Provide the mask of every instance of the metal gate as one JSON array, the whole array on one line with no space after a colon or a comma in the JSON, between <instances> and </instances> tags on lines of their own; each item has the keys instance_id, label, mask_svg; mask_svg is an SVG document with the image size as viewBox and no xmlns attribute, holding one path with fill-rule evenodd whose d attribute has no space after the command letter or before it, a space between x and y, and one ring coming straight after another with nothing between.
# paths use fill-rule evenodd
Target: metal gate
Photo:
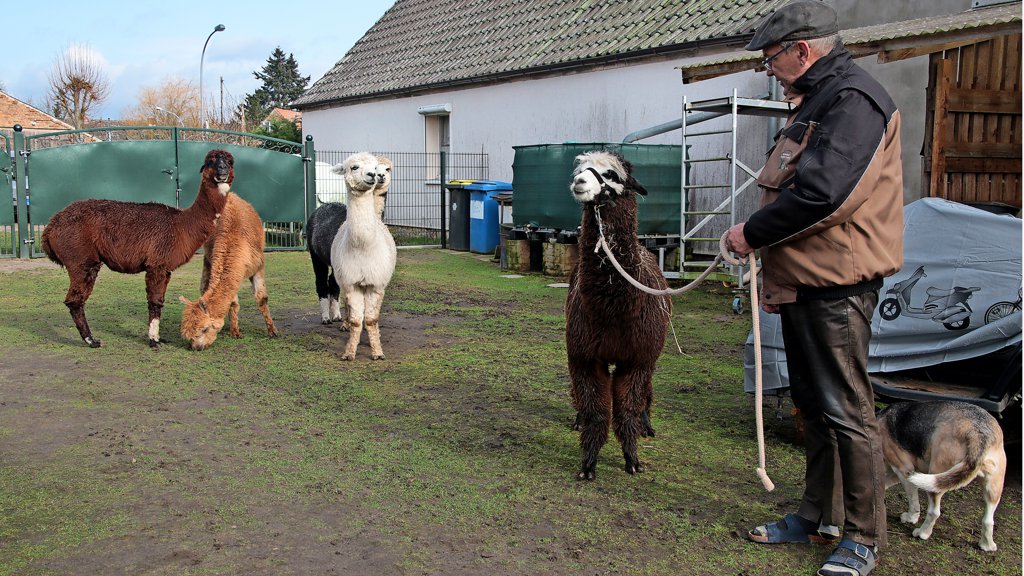
<instances>
[{"instance_id":1,"label":"metal gate","mask_svg":"<svg viewBox=\"0 0 1024 576\"><path fill-rule=\"evenodd\" d=\"M236 178L231 189L254 206L264 223L267 250L304 249L302 229L309 212L315 208L315 155L312 137L302 144L250 134L207 129L171 127L108 127L25 136L16 125L12 151L4 157L14 160L15 185L12 189L14 204L12 228L14 254L23 258L43 256L37 239L51 217L73 201L89 198L102 198L137 202L158 202L181 208L190 205L196 197L200 181L200 167L207 151L216 148L226 149L234 155ZM0 218L0 228L8 221Z\"/></svg>"}]
</instances>

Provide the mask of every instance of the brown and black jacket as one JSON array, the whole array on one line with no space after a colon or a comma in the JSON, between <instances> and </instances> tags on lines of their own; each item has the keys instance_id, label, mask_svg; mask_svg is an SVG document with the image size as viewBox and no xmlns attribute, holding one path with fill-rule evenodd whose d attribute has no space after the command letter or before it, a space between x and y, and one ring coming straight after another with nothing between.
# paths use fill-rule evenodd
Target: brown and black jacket
<instances>
[{"instance_id":1,"label":"brown and black jacket","mask_svg":"<svg viewBox=\"0 0 1024 576\"><path fill-rule=\"evenodd\" d=\"M762 189L762 207L744 224L744 237L753 248L759 248L763 267L763 302L778 305L805 299L842 298L881 288L882 278L893 274L902 266L903 212L903 189L898 110L884 88L854 62L849 52L841 46L816 62L792 85L794 90L803 94L802 101L778 136L757 182Z\"/></svg>"}]
</instances>

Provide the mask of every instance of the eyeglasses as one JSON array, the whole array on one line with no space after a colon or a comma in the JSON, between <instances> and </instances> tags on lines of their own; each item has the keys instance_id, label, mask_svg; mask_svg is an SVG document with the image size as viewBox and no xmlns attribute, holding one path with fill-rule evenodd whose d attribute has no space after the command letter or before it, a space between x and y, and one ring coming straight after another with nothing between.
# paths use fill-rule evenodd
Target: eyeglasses
<instances>
[{"instance_id":1,"label":"eyeglasses","mask_svg":"<svg viewBox=\"0 0 1024 576\"><path fill-rule=\"evenodd\" d=\"M771 56L761 61L761 67L766 70L772 70L772 62L782 54L790 49L796 43L791 43L787 44L784 44L782 49Z\"/></svg>"}]
</instances>

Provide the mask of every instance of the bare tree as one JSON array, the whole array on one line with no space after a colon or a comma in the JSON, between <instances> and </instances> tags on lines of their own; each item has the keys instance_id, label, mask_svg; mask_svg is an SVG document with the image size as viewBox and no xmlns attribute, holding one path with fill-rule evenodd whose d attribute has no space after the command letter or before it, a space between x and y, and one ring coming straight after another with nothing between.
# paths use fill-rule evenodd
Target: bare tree
<instances>
[{"instance_id":1,"label":"bare tree","mask_svg":"<svg viewBox=\"0 0 1024 576\"><path fill-rule=\"evenodd\" d=\"M157 87L145 86L140 88L136 104L123 110L122 118L129 123L140 125L156 124L165 125L198 126L198 89L190 82L180 78L172 77L163 80Z\"/></svg>"},{"instance_id":2,"label":"bare tree","mask_svg":"<svg viewBox=\"0 0 1024 576\"><path fill-rule=\"evenodd\" d=\"M70 44L56 59L49 73L50 91L46 98L48 108L53 115L66 121L77 129L83 128L90 111L109 95L109 82L103 70L102 60L98 53L87 45Z\"/></svg>"}]
</instances>

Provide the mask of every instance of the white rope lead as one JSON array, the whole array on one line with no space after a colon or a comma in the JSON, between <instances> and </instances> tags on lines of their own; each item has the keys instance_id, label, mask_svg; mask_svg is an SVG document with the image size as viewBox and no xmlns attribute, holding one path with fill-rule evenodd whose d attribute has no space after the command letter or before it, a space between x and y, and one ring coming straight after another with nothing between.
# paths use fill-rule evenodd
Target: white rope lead
<instances>
[{"instance_id":1,"label":"white rope lead","mask_svg":"<svg viewBox=\"0 0 1024 576\"><path fill-rule=\"evenodd\" d=\"M759 464L755 471L767 491L773 491L775 487L766 470L766 456L763 421L763 380L761 360L761 340L759 314L760 309L757 290L757 264L753 253L741 258L733 258L726 246L726 235L720 239L720 252L709 267L690 283L678 289L652 289L633 278L623 269L614 256L605 240L599 209L596 205L595 209L599 230L599 235L594 252L603 251L619 274L637 289L654 296L677 295L687 292L702 282L723 260L738 267L745 259L750 265L750 286L755 359L755 414Z\"/></svg>"},{"instance_id":2,"label":"white rope lead","mask_svg":"<svg viewBox=\"0 0 1024 576\"><path fill-rule=\"evenodd\" d=\"M732 258L725 246L725 235L720 241L720 256L730 264L739 265L745 259L750 265L750 283L752 318L754 341L755 385L755 412L756 430L758 445L759 467L754 470L767 491L773 491L775 486L768 476L766 469L766 456L763 421L763 400L762 350L759 315L760 310L757 287L757 264L753 252L742 258Z\"/></svg>"}]
</instances>

